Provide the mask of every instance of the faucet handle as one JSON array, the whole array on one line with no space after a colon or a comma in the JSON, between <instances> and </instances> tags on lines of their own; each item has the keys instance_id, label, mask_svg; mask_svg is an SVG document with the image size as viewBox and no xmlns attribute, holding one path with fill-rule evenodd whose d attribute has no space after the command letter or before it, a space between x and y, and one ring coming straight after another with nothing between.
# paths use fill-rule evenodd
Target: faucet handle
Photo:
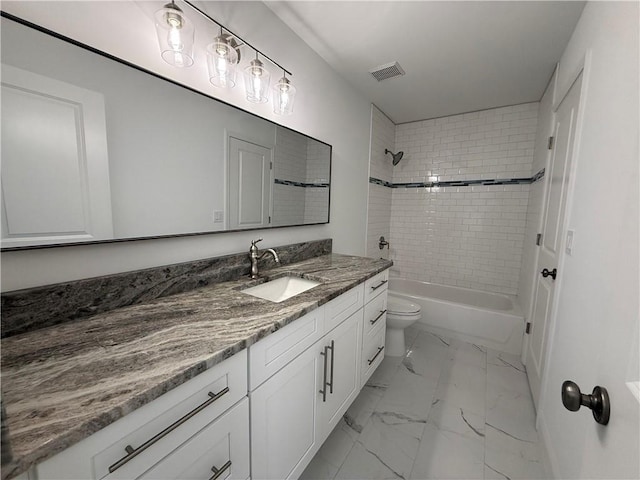
<instances>
[{"instance_id":1,"label":"faucet handle","mask_svg":"<svg viewBox=\"0 0 640 480\"><path fill-rule=\"evenodd\" d=\"M263 240L263 238L259 238L256 240L252 240L251 242L251 246L254 247L255 247L256 243L257 243Z\"/></svg>"}]
</instances>

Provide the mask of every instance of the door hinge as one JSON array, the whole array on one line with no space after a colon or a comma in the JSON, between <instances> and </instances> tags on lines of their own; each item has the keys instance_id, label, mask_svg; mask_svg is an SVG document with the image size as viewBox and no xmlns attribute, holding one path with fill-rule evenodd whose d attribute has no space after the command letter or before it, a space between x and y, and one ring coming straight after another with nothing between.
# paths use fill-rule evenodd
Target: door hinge
<instances>
[{"instance_id":1,"label":"door hinge","mask_svg":"<svg viewBox=\"0 0 640 480\"><path fill-rule=\"evenodd\" d=\"M269 216L268 218L268 222L270 225L271 221L271 216Z\"/></svg>"},{"instance_id":2,"label":"door hinge","mask_svg":"<svg viewBox=\"0 0 640 480\"><path fill-rule=\"evenodd\" d=\"M270 170L273 170L273 163L274 162L270 161Z\"/></svg>"},{"instance_id":3,"label":"door hinge","mask_svg":"<svg viewBox=\"0 0 640 480\"><path fill-rule=\"evenodd\" d=\"M542 242L542 234L540 233L539 232L536 236L536 246L540 246Z\"/></svg>"},{"instance_id":4,"label":"door hinge","mask_svg":"<svg viewBox=\"0 0 640 480\"><path fill-rule=\"evenodd\" d=\"M555 137L552 136L548 137L548 150L551 150L553 148L554 142L554 138Z\"/></svg>"},{"instance_id":5,"label":"door hinge","mask_svg":"<svg viewBox=\"0 0 640 480\"><path fill-rule=\"evenodd\" d=\"M525 333L528 334L530 334L531 326L531 322L527 322L526 325Z\"/></svg>"}]
</instances>

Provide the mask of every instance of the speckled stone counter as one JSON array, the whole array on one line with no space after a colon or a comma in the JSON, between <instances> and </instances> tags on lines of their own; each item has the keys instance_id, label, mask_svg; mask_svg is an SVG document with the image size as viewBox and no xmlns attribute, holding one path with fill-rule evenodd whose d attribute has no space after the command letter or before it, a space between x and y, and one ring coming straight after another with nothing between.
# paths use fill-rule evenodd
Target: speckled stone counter
<instances>
[{"instance_id":1,"label":"speckled stone counter","mask_svg":"<svg viewBox=\"0 0 640 480\"><path fill-rule=\"evenodd\" d=\"M79 441L302 316L390 266L391 261L330 254L262 272L265 278L255 281L247 278L217 284L96 315L83 321L70 322L7 338L2 341L2 401L5 409L13 460L2 468L2 479L10 478ZM286 273L302 274L322 284L281 303L274 303L245 294L240 290Z\"/></svg>"}]
</instances>

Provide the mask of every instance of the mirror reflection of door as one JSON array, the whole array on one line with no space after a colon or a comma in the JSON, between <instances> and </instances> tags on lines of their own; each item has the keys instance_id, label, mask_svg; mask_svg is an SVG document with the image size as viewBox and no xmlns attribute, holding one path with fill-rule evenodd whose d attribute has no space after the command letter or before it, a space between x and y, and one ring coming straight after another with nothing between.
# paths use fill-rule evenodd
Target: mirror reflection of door
<instances>
[{"instance_id":1,"label":"mirror reflection of door","mask_svg":"<svg viewBox=\"0 0 640 480\"><path fill-rule=\"evenodd\" d=\"M109 239L113 237L113 233L104 98L102 94L25 70L2 64L1 145L2 166L1 173L1 227L2 246L10 247Z\"/></svg>"},{"instance_id":2,"label":"mirror reflection of door","mask_svg":"<svg viewBox=\"0 0 640 480\"><path fill-rule=\"evenodd\" d=\"M257 228L269 226L271 219L272 164L273 158L273 152L271 148L253 143L234 137L229 137L228 181L228 207L229 229Z\"/></svg>"}]
</instances>

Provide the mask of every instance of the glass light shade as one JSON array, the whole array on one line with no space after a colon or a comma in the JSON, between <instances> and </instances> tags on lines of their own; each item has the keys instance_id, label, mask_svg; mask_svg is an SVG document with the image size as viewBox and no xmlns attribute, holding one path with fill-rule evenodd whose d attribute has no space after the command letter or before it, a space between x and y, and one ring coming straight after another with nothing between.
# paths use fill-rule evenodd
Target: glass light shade
<instances>
[{"instance_id":1,"label":"glass light shade","mask_svg":"<svg viewBox=\"0 0 640 480\"><path fill-rule=\"evenodd\" d=\"M251 61L250 65L244 69L244 73L246 97L249 102L256 103L264 103L268 101L267 95L270 79L270 74L259 60L256 59Z\"/></svg>"},{"instance_id":2,"label":"glass light shade","mask_svg":"<svg viewBox=\"0 0 640 480\"><path fill-rule=\"evenodd\" d=\"M274 113L281 115L290 115L293 111L293 105L296 93L296 89L284 75L274 87L273 101L274 107Z\"/></svg>"},{"instance_id":3,"label":"glass light shade","mask_svg":"<svg viewBox=\"0 0 640 480\"><path fill-rule=\"evenodd\" d=\"M207 46L207 60L210 82L215 86L223 88L233 88L236 83L236 65L238 62L238 54L236 48L233 47L228 39L222 35L214 39L214 42Z\"/></svg>"},{"instance_id":4,"label":"glass light shade","mask_svg":"<svg viewBox=\"0 0 640 480\"><path fill-rule=\"evenodd\" d=\"M179 7L172 3L169 3L155 13L155 25L162 57L164 61L176 67L189 67L194 63L193 54L194 36L195 30L192 23L187 18Z\"/></svg>"}]
</instances>

